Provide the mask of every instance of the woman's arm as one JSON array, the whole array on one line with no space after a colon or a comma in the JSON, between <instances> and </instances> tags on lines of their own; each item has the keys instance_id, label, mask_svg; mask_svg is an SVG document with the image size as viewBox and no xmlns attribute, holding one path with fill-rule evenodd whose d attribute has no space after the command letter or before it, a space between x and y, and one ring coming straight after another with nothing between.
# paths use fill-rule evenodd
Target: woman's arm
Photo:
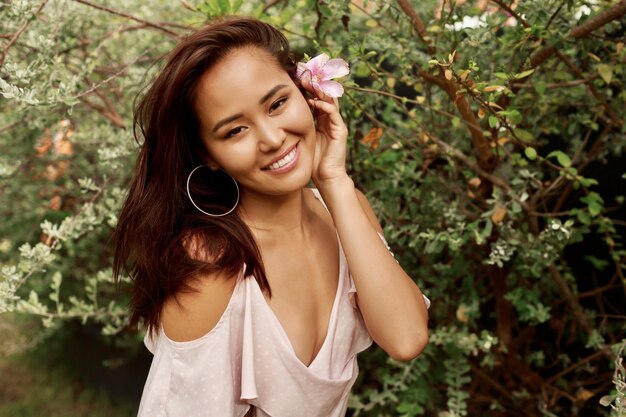
<instances>
[{"instance_id":1,"label":"woman's arm","mask_svg":"<svg viewBox=\"0 0 626 417\"><path fill-rule=\"evenodd\" d=\"M345 168L347 129L339 112L339 105L337 100L316 92L318 99L308 101L317 116L316 125L317 139L315 161L312 177L333 218L358 294L357 301L370 334L376 343L394 359L409 360L419 355L429 341L427 328L428 314L424 299L418 287L395 260L378 235L381 229L367 200L355 190L353 182L347 174ZM312 92L309 83L304 80L303 85Z\"/></svg>"},{"instance_id":2,"label":"woman's arm","mask_svg":"<svg viewBox=\"0 0 626 417\"><path fill-rule=\"evenodd\" d=\"M382 230L366 197L354 187L352 180L347 176L324 186L320 192L332 215L357 291L357 301L369 332L375 342L393 358L399 360L411 360L420 354L428 342L428 332L427 328L428 316L426 305L420 289L395 260L378 235Z\"/></svg>"}]
</instances>

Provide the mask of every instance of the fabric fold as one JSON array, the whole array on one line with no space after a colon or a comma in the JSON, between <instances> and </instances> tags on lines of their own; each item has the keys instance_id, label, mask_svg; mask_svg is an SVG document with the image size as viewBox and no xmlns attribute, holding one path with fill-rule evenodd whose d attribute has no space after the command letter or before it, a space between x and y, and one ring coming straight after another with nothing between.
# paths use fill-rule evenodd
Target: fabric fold
<instances>
[{"instance_id":1,"label":"fabric fold","mask_svg":"<svg viewBox=\"0 0 626 417\"><path fill-rule=\"evenodd\" d=\"M252 310L253 312L251 290L250 285L245 285L245 302L243 326L242 356L241 363L241 400L249 400L258 398L258 394L254 366L255 368L254 336ZM255 280L251 276L248 280ZM246 284L250 284L248 281Z\"/></svg>"}]
</instances>

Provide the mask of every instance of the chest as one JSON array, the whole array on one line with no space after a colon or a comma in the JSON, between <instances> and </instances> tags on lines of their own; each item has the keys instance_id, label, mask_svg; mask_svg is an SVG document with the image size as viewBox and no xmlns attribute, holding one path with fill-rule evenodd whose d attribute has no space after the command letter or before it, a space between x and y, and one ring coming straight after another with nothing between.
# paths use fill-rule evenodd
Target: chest
<instances>
[{"instance_id":1,"label":"chest","mask_svg":"<svg viewBox=\"0 0 626 417\"><path fill-rule=\"evenodd\" d=\"M298 359L307 366L314 360L324 343L328 332L329 322L337 293L339 274L339 250L337 237L333 230L325 230L313 239L299 241L295 240L262 254L268 280L272 291L272 297L265 300L280 323Z\"/></svg>"}]
</instances>

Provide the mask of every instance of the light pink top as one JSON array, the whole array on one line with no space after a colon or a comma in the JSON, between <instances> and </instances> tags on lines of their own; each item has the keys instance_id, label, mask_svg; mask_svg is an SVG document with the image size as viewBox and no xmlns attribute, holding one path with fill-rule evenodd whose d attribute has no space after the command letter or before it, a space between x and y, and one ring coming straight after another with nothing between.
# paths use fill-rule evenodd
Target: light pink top
<instances>
[{"instance_id":1,"label":"light pink top","mask_svg":"<svg viewBox=\"0 0 626 417\"><path fill-rule=\"evenodd\" d=\"M269 306L254 277L239 278L228 305L218 323L210 332L193 341L177 342L168 338L161 328L156 339L145 338L146 345L154 356L140 404L138 417L201 417L243 417L251 405L257 408L255 417L344 417L351 388L358 374L356 355L368 347L372 342L354 298L355 289L342 248L339 243L339 273L338 286L330 316L327 336L318 354L308 367L299 360L281 324Z\"/></svg>"}]
</instances>

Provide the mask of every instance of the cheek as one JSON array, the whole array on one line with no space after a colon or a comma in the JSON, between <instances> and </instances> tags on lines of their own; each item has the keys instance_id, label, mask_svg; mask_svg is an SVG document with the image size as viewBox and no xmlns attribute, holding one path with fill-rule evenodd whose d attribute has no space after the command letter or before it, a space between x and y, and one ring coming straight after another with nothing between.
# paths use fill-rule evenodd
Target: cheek
<instances>
[{"instance_id":1,"label":"cheek","mask_svg":"<svg viewBox=\"0 0 626 417\"><path fill-rule=\"evenodd\" d=\"M293 106L289 109L288 116L291 122L292 126L298 130L304 133L309 133L315 130L315 123L311 109L308 104L303 97L299 97L295 102Z\"/></svg>"}]
</instances>

